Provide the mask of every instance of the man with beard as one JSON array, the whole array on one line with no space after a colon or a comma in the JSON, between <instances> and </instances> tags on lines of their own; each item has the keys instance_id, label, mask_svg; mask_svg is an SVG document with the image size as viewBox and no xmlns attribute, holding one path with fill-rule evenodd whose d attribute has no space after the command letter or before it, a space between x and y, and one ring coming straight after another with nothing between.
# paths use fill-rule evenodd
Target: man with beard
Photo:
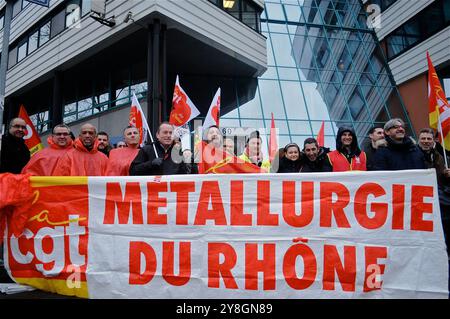
<instances>
[{"instance_id":1,"label":"man with beard","mask_svg":"<svg viewBox=\"0 0 450 319\"><path fill-rule=\"evenodd\" d=\"M109 143L109 137L107 133L103 131L102 131L97 134L97 136L98 144L97 149L108 157L112 148Z\"/></svg>"},{"instance_id":2,"label":"man with beard","mask_svg":"<svg viewBox=\"0 0 450 319\"><path fill-rule=\"evenodd\" d=\"M83 125L80 130L79 136L74 143L74 148L69 151L60 158L57 163L57 166L53 173L54 176L103 176L105 175L108 162L108 158L102 153L98 151L97 147L98 145L96 129L93 125L88 123Z\"/></svg>"},{"instance_id":3,"label":"man with beard","mask_svg":"<svg viewBox=\"0 0 450 319\"><path fill-rule=\"evenodd\" d=\"M4 173L8 172L10 173L19 174L23 168L28 162L30 159L30 154L29 150L24 141L25 132L27 128L26 123L22 118L15 118L11 120L9 126L9 130L7 134L2 137L1 146L0 173Z\"/></svg>"},{"instance_id":4,"label":"man with beard","mask_svg":"<svg viewBox=\"0 0 450 319\"><path fill-rule=\"evenodd\" d=\"M331 152L327 154L329 158L331 164L333 168L333 172L354 171L366 171L366 156L365 152L361 151L358 145L357 137L354 131L351 127L344 126L339 128L336 139L336 150Z\"/></svg>"},{"instance_id":5,"label":"man with beard","mask_svg":"<svg viewBox=\"0 0 450 319\"><path fill-rule=\"evenodd\" d=\"M307 138L304 142L303 154L302 161L302 166L300 172L308 173L311 172L331 172L333 169L327 155L330 150L327 148L319 146L317 140L313 138Z\"/></svg>"},{"instance_id":6,"label":"man with beard","mask_svg":"<svg viewBox=\"0 0 450 319\"><path fill-rule=\"evenodd\" d=\"M378 127L374 126L369 131L369 139L367 143L363 146L363 149L366 154L367 158L367 170L370 171L374 169L374 161L375 153L380 145L385 146L386 146L386 142L384 138L384 131L382 127Z\"/></svg>"}]
</instances>

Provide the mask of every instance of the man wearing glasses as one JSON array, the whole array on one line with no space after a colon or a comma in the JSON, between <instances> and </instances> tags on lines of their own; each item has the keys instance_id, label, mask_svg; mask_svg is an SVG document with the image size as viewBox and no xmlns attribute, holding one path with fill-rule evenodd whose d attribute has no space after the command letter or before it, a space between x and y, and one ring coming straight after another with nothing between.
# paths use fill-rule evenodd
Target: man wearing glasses
<instances>
[{"instance_id":1,"label":"man wearing glasses","mask_svg":"<svg viewBox=\"0 0 450 319\"><path fill-rule=\"evenodd\" d=\"M415 143L410 137L406 135L405 126L404 122L399 118L395 118L388 121L384 126L384 133L387 144L387 147L379 147L375 154L374 161L374 170L397 170L420 169L426 169L425 159L423 154Z\"/></svg>"},{"instance_id":2,"label":"man wearing glasses","mask_svg":"<svg viewBox=\"0 0 450 319\"><path fill-rule=\"evenodd\" d=\"M88 123L81 126L79 137L74 142L74 148L70 150L60 157L52 174L54 176L103 176L105 175L108 162L108 157L102 153L97 149L98 145L97 134L96 127Z\"/></svg>"},{"instance_id":3,"label":"man wearing glasses","mask_svg":"<svg viewBox=\"0 0 450 319\"><path fill-rule=\"evenodd\" d=\"M47 138L48 147L36 153L22 170L22 173L27 173L38 176L51 176L56 166L56 164L60 157L73 148L72 145L72 140L70 136L70 128L62 123L54 127L51 136Z\"/></svg>"},{"instance_id":4,"label":"man wearing glasses","mask_svg":"<svg viewBox=\"0 0 450 319\"><path fill-rule=\"evenodd\" d=\"M1 148L0 169L0 173L4 173L8 172L10 173L19 174L23 168L28 162L30 159L30 153L28 148L25 144L23 137L25 136L26 130L26 122L21 118L14 118L9 125L9 129L8 134L4 135L2 139Z\"/></svg>"}]
</instances>

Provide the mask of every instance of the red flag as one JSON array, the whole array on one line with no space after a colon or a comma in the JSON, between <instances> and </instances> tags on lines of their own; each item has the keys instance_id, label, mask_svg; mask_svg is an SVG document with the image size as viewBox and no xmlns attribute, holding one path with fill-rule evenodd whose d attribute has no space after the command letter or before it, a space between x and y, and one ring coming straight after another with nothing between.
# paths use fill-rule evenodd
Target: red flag
<instances>
[{"instance_id":1,"label":"red flag","mask_svg":"<svg viewBox=\"0 0 450 319\"><path fill-rule=\"evenodd\" d=\"M133 92L131 107L129 115L129 125L131 125L135 127L139 130L140 135L140 139L139 143L142 147L146 139L147 133L147 132L151 134L149 127L142 109L138 100L135 94Z\"/></svg>"},{"instance_id":2,"label":"red flag","mask_svg":"<svg viewBox=\"0 0 450 319\"><path fill-rule=\"evenodd\" d=\"M198 164L199 174L221 174L244 173L262 173L267 171L251 163L245 162L244 160L237 157L229 154L220 148L216 148L212 145L205 142L199 143L200 160Z\"/></svg>"},{"instance_id":3,"label":"red flag","mask_svg":"<svg viewBox=\"0 0 450 319\"><path fill-rule=\"evenodd\" d=\"M427 53L427 58L429 71L428 74L429 96L429 121L430 127L441 131L444 138L443 144L446 149L450 150L450 106L447 100L432 62L428 52Z\"/></svg>"},{"instance_id":4,"label":"red flag","mask_svg":"<svg viewBox=\"0 0 450 319\"><path fill-rule=\"evenodd\" d=\"M196 117L200 114L199 110L197 108L189 98L179 83L179 78L177 74L176 81L173 96L172 105L172 109L170 114L169 123L177 127L181 126L187 123L192 119Z\"/></svg>"},{"instance_id":5,"label":"red flag","mask_svg":"<svg viewBox=\"0 0 450 319\"><path fill-rule=\"evenodd\" d=\"M32 156L33 155L40 150L44 148L40 138L35 128L26 111L25 107L21 104L18 117L23 119L26 123L27 128L25 132L25 136L23 138L25 142L25 143L30 151L30 155Z\"/></svg>"},{"instance_id":6,"label":"red flag","mask_svg":"<svg viewBox=\"0 0 450 319\"><path fill-rule=\"evenodd\" d=\"M220 114L221 94L221 90L219 87L212 101L209 109L204 121L203 125L203 129L206 129L214 125L218 127L219 126Z\"/></svg>"},{"instance_id":7,"label":"red flag","mask_svg":"<svg viewBox=\"0 0 450 319\"><path fill-rule=\"evenodd\" d=\"M271 163L275 157L278 150L277 136L276 131L274 117L272 112L271 115L271 125L269 143L269 158Z\"/></svg>"},{"instance_id":8,"label":"red flag","mask_svg":"<svg viewBox=\"0 0 450 319\"><path fill-rule=\"evenodd\" d=\"M322 121L321 127L319 131L316 139L318 143L319 146L323 147L324 145L324 121Z\"/></svg>"}]
</instances>

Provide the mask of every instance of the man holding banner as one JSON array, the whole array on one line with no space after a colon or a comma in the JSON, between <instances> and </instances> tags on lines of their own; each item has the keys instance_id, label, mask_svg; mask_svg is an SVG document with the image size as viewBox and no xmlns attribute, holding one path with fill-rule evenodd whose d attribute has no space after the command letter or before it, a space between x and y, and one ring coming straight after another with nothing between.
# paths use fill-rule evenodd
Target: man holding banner
<instances>
[{"instance_id":1,"label":"man holding banner","mask_svg":"<svg viewBox=\"0 0 450 319\"><path fill-rule=\"evenodd\" d=\"M23 168L28 162L30 159L30 152L24 141L25 132L27 128L26 122L21 118L14 118L10 123L9 128L9 132L2 139L1 155L0 164L0 173L11 172L9 173L19 174Z\"/></svg>"}]
</instances>

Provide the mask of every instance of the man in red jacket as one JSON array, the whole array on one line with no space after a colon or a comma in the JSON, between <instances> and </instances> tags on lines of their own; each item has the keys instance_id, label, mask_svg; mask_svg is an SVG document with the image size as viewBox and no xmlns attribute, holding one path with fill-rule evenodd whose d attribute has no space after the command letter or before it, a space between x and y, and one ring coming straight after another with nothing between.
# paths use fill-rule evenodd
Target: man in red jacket
<instances>
[{"instance_id":1,"label":"man in red jacket","mask_svg":"<svg viewBox=\"0 0 450 319\"><path fill-rule=\"evenodd\" d=\"M49 146L33 155L27 165L23 168L22 173L25 174L27 173L38 176L51 176L56 167L56 165L60 157L73 148L72 145L73 144L70 136L70 128L62 123L53 127L52 136L48 137L47 142Z\"/></svg>"},{"instance_id":2,"label":"man in red jacket","mask_svg":"<svg viewBox=\"0 0 450 319\"><path fill-rule=\"evenodd\" d=\"M103 176L105 175L108 162L107 156L97 150L98 145L96 128L90 123L82 125L78 138L74 142L74 149L70 150L59 159L57 163L57 166L53 173L54 176Z\"/></svg>"},{"instance_id":3,"label":"man in red jacket","mask_svg":"<svg viewBox=\"0 0 450 319\"><path fill-rule=\"evenodd\" d=\"M127 126L124 131L124 139L126 143L127 147L119 148L114 149L110 151L108 165L106 173L107 176L129 176L129 171L130 165L137 155L139 151L139 144L140 136L139 131L136 127L132 126Z\"/></svg>"}]
</instances>

